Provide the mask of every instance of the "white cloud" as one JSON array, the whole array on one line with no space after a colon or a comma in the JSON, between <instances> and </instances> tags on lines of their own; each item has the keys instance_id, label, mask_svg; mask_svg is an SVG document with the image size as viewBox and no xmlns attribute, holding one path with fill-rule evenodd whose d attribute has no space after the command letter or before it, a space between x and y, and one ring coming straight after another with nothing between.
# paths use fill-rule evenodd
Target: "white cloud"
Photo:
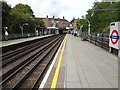
<instances>
[{"instance_id":1,"label":"white cloud","mask_svg":"<svg viewBox=\"0 0 120 90\"><path fill-rule=\"evenodd\" d=\"M46 17L47 14L50 18L51 17L54 15L56 17L60 17L61 19L64 15L66 19L71 20L74 16L75 18L79 18L83 15L85 15L87 10L91 8L92 4L95 0L5 0L9 3L7 4L11 4L13 8L16 4L20 3L27 4L30 6L31 6L32 9L36 17Z\"/></svg>"}]
</instances>

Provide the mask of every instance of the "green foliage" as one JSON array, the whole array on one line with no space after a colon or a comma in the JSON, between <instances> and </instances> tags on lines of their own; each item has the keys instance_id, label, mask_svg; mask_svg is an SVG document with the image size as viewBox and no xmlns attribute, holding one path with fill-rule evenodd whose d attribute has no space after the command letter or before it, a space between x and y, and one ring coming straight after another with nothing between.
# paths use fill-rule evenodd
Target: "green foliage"
<instances>
[{"instance_id":1,"label":"green foliage","mask_svg":"<svg viewBox=\"0 0 120 90\"><path fill-rule=\"evenodd\" d=\"M12 8L11 13L11 19L14 19L12 20L11 21L11 25L10 29L11 27L11 32L14 33L21 33L21 31L20 26L21 26L25 23L27 23L30 25L22 27L24 28L24 33L33 32L34 32L34 28L35 18L33 14L33 12L30 6L22 4L17 4L16 6Z\"/></svg>"},{"instance_id":2,"label":"green foliage","mask_svg":"<svg viewBox=\"0 0 120 90\"><path fill-rule=\"evenodd\" d=\"M35 31L35 26L38 25L42 27L46 27L45 26L43 21L36 21L35 16L31 8L31 7L26 4L17 4L15 7L11 8L7 3L7 2L2 1L2 18L3 22L2 20L3 25L2 25L3 27L6 26L8 27L8 30L9 34L17 33L21 34L21 29L20 27L22 26L24 30L23 30L24 32L22 33L34 33ZM28 25L23 25L26 23L28 23ZM4 32L4 27L3 30Z\"/></svg>"},{"instance_id":3,"label":"green foliage","mask_svg":"<svg viewBox=\"0 0 120 90\"><path fill-rule=\"evenodd\" d=\"M91 11L95 14L94 15L90 17L86 17L89 18L91 21L92 28L91 26L92 32L105 33L109 33L109 26L111 22L117 22L118 20L118 10L111 10L117 8L118 8L117 5L119 3L116 2L111 4L110 2L103 2L99 3L95 3L93 9L93 11Z\"/></svg>"},{"instance_id":4,"label":"green foliage","mask_svg":"<svg viewBox=\"0 0 120 90\"><path fill-rule=\"evenodd\" d=\"M80 29L80 28L83 24L82 31L83 32L87 32L88 30L88 23L86 19L80 19L77 23L77 28Z\"/></svg>"},{"instance_id":5,"label":"green foliage","mask_svg":"<svg viewBox=\"0 0 120 90\"><path fill-rule=\"evenodd\" d=\"M2 1L3 2L0 1L1 4L2 2L2 33L4 33L4 27L8 27L9 25L10 13L11 7L6 3L8 2Z\"/></svg>"},{"instance_id":6,"label":"green foliage","mask_svg":"<svg viewBox=\"0 0 120 90\"><path fill-rule=\"evenodd\" d=\"M87 11L86 18L90 21L91 25L91 32L94 33L94 32L97 33L109 33L109 26L111 22L115 22L120 21L120 6L120 2L113 2L112 4L109 2L95 2L92 8L93 9L90 9ZM85 24L83 23L82 23L83 25ZM88 25L89 24L85 25L88 26ZM118 9L119 7L119 10L116 9Z\"/></svg>"},{"instance_id":7,"label":"green foliage","mask_svg":"<svg viewBox=\"0 0 120 90\"><path fill-rule=\"evenodd\" d=\"M33 12L31 8L31 7L26 4L20 4L22 3L18 4L13 8L14 13L15 12L21 12L22 14L26 14L27 15L28 14L32 17L34 17Z\"/></svg>"},{"instance_id":8,"label":"green foliage","mask_svg":"<svg viewBox=\"0 0 120 90\"><path fill-rule=\"evenodd\" d=\"M35 25L42 27L46 28L45 27L45 23L41 20L36 20L35 23L36 21Z\"/></svg>"}]
</instances>

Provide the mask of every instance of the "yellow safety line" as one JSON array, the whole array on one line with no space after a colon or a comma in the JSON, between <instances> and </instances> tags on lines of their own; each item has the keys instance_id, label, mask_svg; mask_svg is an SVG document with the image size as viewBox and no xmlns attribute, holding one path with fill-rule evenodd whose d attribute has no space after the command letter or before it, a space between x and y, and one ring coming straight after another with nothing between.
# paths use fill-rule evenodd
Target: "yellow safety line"
<instances>
[{"instance_id":1,"label":"yellow safety line","mask_svg":"<svg viewBox=\"0 0 120 90\"><path fill-rule=\"evenodd\" d=\"M8 44L4 44L0 45L0 47L7 46L15 44L18 44L16 42L12 42Z\"/></svg>"},{"instance_id":2,"label":"yellow safety line","mask_svg":"<svg viewBox=\"0 0 120 90\"><path fill-rule=\"evenodd\" d=\"M12 42L11 44L10 42L10 45L14 44L18 44L16 42Z\"/></svg>"},{"instance_id":3,"label":"yellow safety line","mask_svg":"<svg viewBox=\"0 0 120 90\"><path fill-rule=\"evenodd\" d=\"M57 67L53 78L51 86L51 90L54 90L56 87L57 82L59 73L61 63L62 59L63 52L65 47L66 39L67 36L65 36L65 40L63 45L62 50L60 54L60 55Z\"/></svg>"}]
</instances>

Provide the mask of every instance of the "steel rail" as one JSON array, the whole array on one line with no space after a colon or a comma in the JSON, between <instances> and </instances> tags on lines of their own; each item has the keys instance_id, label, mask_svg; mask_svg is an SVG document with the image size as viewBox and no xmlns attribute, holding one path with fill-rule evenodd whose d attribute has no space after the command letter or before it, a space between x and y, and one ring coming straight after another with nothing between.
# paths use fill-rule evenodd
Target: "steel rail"
<instances>
[{"instance_id":1,"label":"steel rail","mask_svg":"<svg viewBox=\"0 0 120 90\"><path fill-rule=\"evenodd\" d=\"M57 44L60 40L59 40L53 44L52 47L51 47L46 51L46 55L45 53L40 60L26 73L16 84L12 87L12 90L14 90L18 89L20 85L24 82L35 69L41 62L50 52Z\"/></svg>"},{"instance_id":2,"label":"steel rail","mask_svg":"<svg viewBox=\"0 0 120 90\"><path fill-rule=\"evenodd\" d=\"M13 56L9 59L4 61L2 61L2 67L4 67L9 63L14 61L19 58L24 56L29 53L42 46L49 42L49 41L53 39L53 36L52 38L48 38L50 39L48 40L45 39L44 41L37 43L34 44L34 47L33 45L26 49L22 49L25 51L21 53L19 52L20 53L15 56ZM43 44L43 42L44 42L44 43ZM35 46L36 46L36 47L35 48ZM31 47L32 47L32 48L31 49Z\"/></svg>"},{"instance_id":3,"label":"steel rail","mask_svg":"<svg viewBox=\"0 0 120 90\"><path fill-rule=\"evenodd\" d=\"M30 48L35 45L36 45L41 42L43 42L48 38L43 38L43 40L41 40L32 44L28 45L25 46L14 50L12 50L8 52L6 52L6 53L1 55L0 57L2 58L2 61L6 59L11 57L12 56L17 54L25 50ZM51 39L52 37L52 36L50 37ZM39 40L38 38L37 40ZM53 37L54 37L55 36L53 36ZM33 41L34 41L34 40L33 39Z\"/></svg>"},{"instance_id":4,"label":"steel rail","mask_svg":"<svg viewBox=\"0 0 120 90\"><path fill-rule=\"evenodd\" d=\"M12 73L14 74L13 72L16 72L17 73L17 69L19 69L20 68L21 69L21 67L23 68L26 65L25 63L27 63L27 64L30 63L31 61L34 60L35 57L33 56L24 61L1 76L0 78L4 81L1 82L4 83L7 79L10 78L11 76L10 74L12 74ZM44 46L45 46L41 47L40 51L37 52L35 55L40 55L41 53L39 52L45 49L47 46L51 45L52 43L54 43L55 40L57 40L57 38ZM7 77L9 77L7 78ZM22 66L23 66L23 67ZM7 78L7 79L6 78Z\"/></svg>"}]
</instances>

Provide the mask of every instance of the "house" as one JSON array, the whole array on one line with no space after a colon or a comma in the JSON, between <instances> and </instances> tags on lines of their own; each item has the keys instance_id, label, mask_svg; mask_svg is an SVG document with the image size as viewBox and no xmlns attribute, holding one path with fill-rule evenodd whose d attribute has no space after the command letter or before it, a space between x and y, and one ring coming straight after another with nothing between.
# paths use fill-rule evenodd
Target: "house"
<instances>
[{"instance_id":1,"label":"house","mask_svg":"<svg viewBox=\"0 0 120 90\"><path fill-rule=\"evenodd\" d=\"M68 20L67 21L63 15L63 18L62 19L58 18L54 18L56 17L54 16L51 18L47 17L49 16L47 14L46 18L36 17L37 20L42 20L45 24L46 28L50 29L50 26L53 30L52 26L53 27L58 29L60 33L63 33L64 30L66 30L66 28L70 26L70 24Z\"/></svg>"}]
</instances>

